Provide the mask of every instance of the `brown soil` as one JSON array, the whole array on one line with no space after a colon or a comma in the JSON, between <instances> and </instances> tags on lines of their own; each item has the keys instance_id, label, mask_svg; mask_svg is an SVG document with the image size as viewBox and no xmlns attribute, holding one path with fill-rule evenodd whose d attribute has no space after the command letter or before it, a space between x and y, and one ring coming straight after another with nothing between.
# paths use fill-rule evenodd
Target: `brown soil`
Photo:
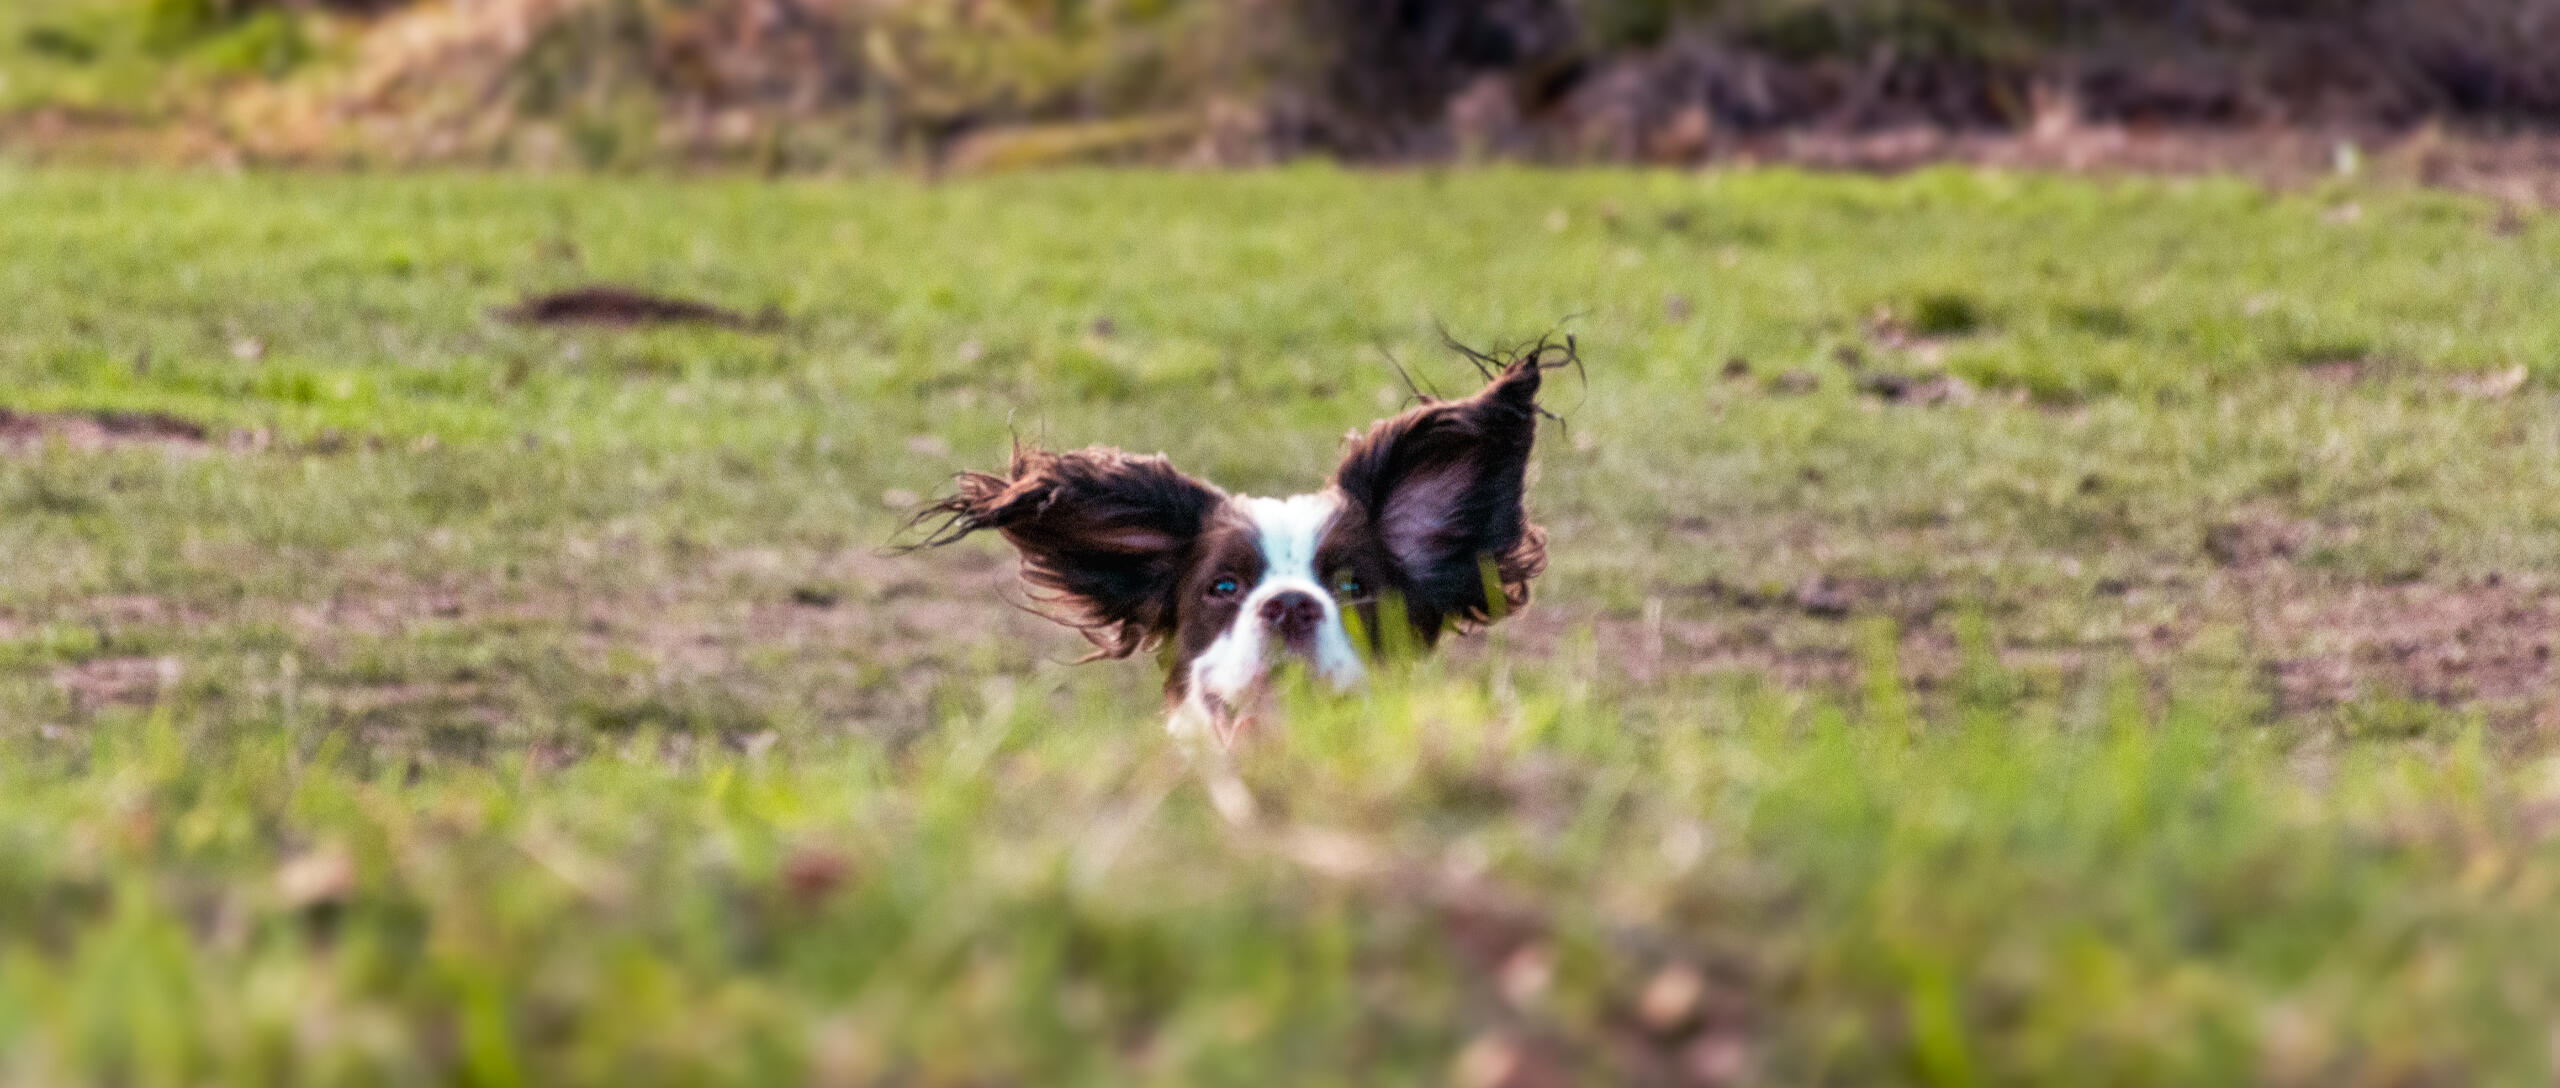
<instances>
[{"instance_id":1,"label":"brown soil","mask_svg":"<svg viewBox=\"0 0 2560 1088\"><path fill-rule=\"evenodd\" d=\"M599 285L528 297L516 305L497 312L505 320L524 324L626 327L692 324L738 329L764 328L776 323L772 314L754 320L734 310L694 300L652 294L620 286Z\"/></svg>"},{"instance_id":2,"label":"brown soil","mask_svg":"<svg viewBox=\"0 0 2560 1088\"><path fill-rule=\"evenodd\" d=\"M2319 710L2373 694L2447 705L2476 705L2496 711L2541 713L2552 686L2552 639L2560 630L2560 595L2549 587L2489 578L2466 583L2381 586L2354 584L2303 587L2298 583L2255 587L2261 606L2251 629L2253 641L2269 650L2262 669L2280 714Z\"/></svg>"},{"instance_id":3,"label":"brown soil","mask_svg":"<svg viewBox=\"0 0 2560 1088\"><path fill-rule=\"evenodd\" d=\"M188 449L205 447L210 439L208 429L200 423L163 413L110 411L70 413L21 413L0 408L0 453L24 453L57 442L74 450L93 451L122 446L158 446Z\"/></svg>"},{"instance_id":4,"label":"brown soil","mask_svg":"<svg viewBox=\"0 0 2560 1088\"><path fill-rule=\"evenodd\" d=\"M179 675L178 662L173 658L129 657L107 657L93 659L57 669L53 681L82 711L93 711L108 705L148 706L156 701L164 688Z\"/></svg>"},{"instance_id":5,"label":"brown soil","mask_svg":"<svg viewBox=\"0 0 2560 1088\"><path fill-rule=\"evenodd\" d=\"M2201 552L2218 566L2239 569L2254 569L2291 559L2304 545L2315 528L2264 509L2248 509L2230 517L2207 524L2202 533Z\"/></svg>"},{"instance_id":6,"label":"brown soil","mask_svg":"<svg viewBox=\"0 0 2560 1088\"><path fill-rule=\"evenodd\" d=\"M749 552L723 554L699 571L638 592L598 579L502 586L454 581L422 583L394 575L349 586L329 598L292 605L285 612L300 642L321 658L344 658L368 644L460 629L535 633L564 653L569 667L592 683L631 687L632 698L677 694L702 699L768 704L777 689L803 693L800 710L819 720L901 727L926 720L930 697L954 666L1000 641L1026 669L1039 660L1071 660L1082 647L1070 634L1006 604L1017 599L1012 565L993 556L879 557L865 551L818 557ZM314 705L350 719L396 728L427 716L495 724L509 719L525 678L502 669L313 691Z\"/></svg>"},{"instance_id":7,"label":"brown soil","mask_svg":"<svg viewBox=\"0 0 2560 1088\"><path fill-rule=\"evenodd\" d=\"M1755 675L1783 688L1835 691L1855 682L1861 664L1845 625L1864 619L1890 619L1902 636L1901 660L1907 677L1927 686L1953 672L1952 644L1934 622L1948 596L1941 586L1860 577L1817 575L1784 590L1750 589L1714 581L1675 588L1638 617L1598 614L1548 597L1490 632L1443 642L1444 649L1462 658L1478 657L1497 645L1527 657L1545 659L1564 651L1584 630L1591 632L1601 667L1647 684L1678 676Z\"/></svg>"},{"instance_id":8,"label":"brown soil","mask_svg":"<svg viewBox=\"0 0 2560 1088\"><path fill-rule=\"evenodd\" d=\"M2560 583L2513 575L2402 581L2362 579L2297 562L2326 530L2254 505L2207 524L2190 556L2168 557L2150 576L2097 579L2078 634L2036 644L2003 643L1995 651L2009 672L2067 683L2113 660L2152 670L2185 661L2226 661L2255 675L2275 719L2312 720L2378 698L2476 709L2505 726L2560 727L2560 689L2552 661L2560 630ZM1963 668L1952 622L1965 591L1932 581L1817 574L1787 588L1739 587L1716 581L1668 589L1635 615L1599 613L1549 595L1487 636L1450 640L1449 653L1479 659L1495 644L1540 660L1567 652L1590 630L1599 668L1642 684L1689 676L1754 676L1783 689L1844 691L1859 683L1864 664L1856 632L1865 621L1888 620L1898 635L1897 661L1905 680L1924 692L1945 688Z\"/></svg>"}]
</instances>

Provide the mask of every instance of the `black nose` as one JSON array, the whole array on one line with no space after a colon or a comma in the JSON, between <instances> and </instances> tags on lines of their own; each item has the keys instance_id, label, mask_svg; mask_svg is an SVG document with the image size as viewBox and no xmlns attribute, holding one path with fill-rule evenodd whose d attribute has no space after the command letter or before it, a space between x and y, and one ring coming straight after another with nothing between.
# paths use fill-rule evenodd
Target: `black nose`
<instances>
[{"instance_id":1,"label":"black nose","mask_svg":"<svg viewBox=\"0 0 2560 1088\"><path fill-rule=\"evenodd\" d=\"M1323 617L1323 606L1313 595L1299 591L1284 591L1264 600L1258 611L1265 625L1292 647L1302 649L1311 644L1317 628Z\"/></svg>"}]
</instances>

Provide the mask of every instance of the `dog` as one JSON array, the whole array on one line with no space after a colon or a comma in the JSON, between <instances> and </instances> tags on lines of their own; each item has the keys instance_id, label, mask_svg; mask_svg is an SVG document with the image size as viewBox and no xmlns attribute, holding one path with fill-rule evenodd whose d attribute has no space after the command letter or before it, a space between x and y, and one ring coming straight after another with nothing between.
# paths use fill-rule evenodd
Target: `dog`
<instances>
[{"instance_id":1,"label":"dog","mask_svg":"<svg viewBox=\"0 0 2560 1088\"><path fill-rule=\"evenodd\" d=\"M1351 435L1343 459L1323 489L1280 499L1232 495L1176 470L1166 459L1097 446L1069 453L1016 446L1005 473L962 472L955 493L924 508L916 522L937 525L919 546L942 546L987 529L997 532L1020 553L1021 575L1042 613L1082 632L1097 648L1085 661L1160 649L1166 668L1167 729L1180 738L1210 734L1227 746L1263 711L1275 665L1294 664L1339 692L1357 688L1375 662L1405 647L1430 649L1444 633L1480 628L1524 608L1546 563L1546 532L1531 521L1524 501L1530 456L1543 410L1537 400L1544 370L1576 361L1571 347L1544 343L1504 360L1469 351L1488 381L1462 400L1431 399Z\"/></svg>"}]
</instances>

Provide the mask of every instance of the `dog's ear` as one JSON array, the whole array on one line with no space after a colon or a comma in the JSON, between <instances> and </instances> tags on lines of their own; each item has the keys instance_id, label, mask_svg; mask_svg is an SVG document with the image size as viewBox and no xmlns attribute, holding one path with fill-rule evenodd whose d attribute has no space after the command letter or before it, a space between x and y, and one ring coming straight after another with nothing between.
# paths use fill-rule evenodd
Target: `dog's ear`
<instances>
[{"instance_id":1,"label":"dog's ear","mask_svg":"<svg viewBox=\"0 0 2560 1088\"><path fill-rule=\"evenodd\" d=\"M918 515L919 522L941 520L924 545L943 545L980 530L997 530L1021 555L1023 580L1033 587L1046 615L1079 629L1097 646L1096 657L1126 657L1168 633L1174 625L1179 586L1197 541L1226 496L1214 488L1177 471L1162 456L1140 457L1105 448L1059 453L1016 447L1006 474L963 473L953 496L934 503Z\"/></svg>"},{"instance_id":2,"label":"dog's ear","mask_svg":"<svg viewBox=\"0 0 2560 1088\"><path fill-rule=\"evenodd\" d=\"M1478 393L1458 401L1430 402L1379 423L1354 439L1333 480L1392 561L1409 616L1427 639L1448 623L1473 627L1527 604L1530 582L1545 566L1545 531L1530 523L1524 502L1526 472L1540 414L1536 403L1542 372L1538 352L1509 363Z\"/></svg>"}]
</instances>

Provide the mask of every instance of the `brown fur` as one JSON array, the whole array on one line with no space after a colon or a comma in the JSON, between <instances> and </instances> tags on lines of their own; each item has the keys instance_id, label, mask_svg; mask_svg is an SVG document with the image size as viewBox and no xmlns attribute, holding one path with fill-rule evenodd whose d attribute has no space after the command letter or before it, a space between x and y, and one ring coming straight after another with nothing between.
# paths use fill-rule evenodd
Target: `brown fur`
<instances>
[{"instance_id":1,"label":"brown fur","mask_svg":"<svg viewBox=\"0 0 2560 1088\"><path fill-rule=\"evenodd\" d=\"M970 472L959 476L956 494L925 509L919 519L943 518L924 544L939 545L983 529L997 530L1021 553L1023 577L1054 619L1080 630L1097 648L1096 657L1123 658L1153 644L1174 628L1185 572L1204 529L1227 500L1219 490L1175 470L1162 456L1142 457L1103 447L1060 453L1017 447L1005 475Z\"/></svg>"},{"instance_id":2,"label":"brown fur","mask_svg":"<svg viewBox=\"0 0 2560 1088\"><path fill-rule=\"evenodd\" d=\"M1539 416L1536 400L1543 372L1537 352L1513 361L1479 392L1461 400L1429 402L1377 424L1353 440L1332 481L1350 502L1342 523L1366 517L1368 536L1386 546L1390 569L1418 633L1430 641L1447 625L1470 630L1527 605L1531 582L1546 567L1545 530L1529 522L1524 503L1527 467ZM1429 526L1428 531L1396 533L1387 529L1401 517ZM1502 597L1498 612L1486 592L1486 562ZM1434 509L1417 512L1404 507L1429 503Z\"/></svg>"}]
</instances>

